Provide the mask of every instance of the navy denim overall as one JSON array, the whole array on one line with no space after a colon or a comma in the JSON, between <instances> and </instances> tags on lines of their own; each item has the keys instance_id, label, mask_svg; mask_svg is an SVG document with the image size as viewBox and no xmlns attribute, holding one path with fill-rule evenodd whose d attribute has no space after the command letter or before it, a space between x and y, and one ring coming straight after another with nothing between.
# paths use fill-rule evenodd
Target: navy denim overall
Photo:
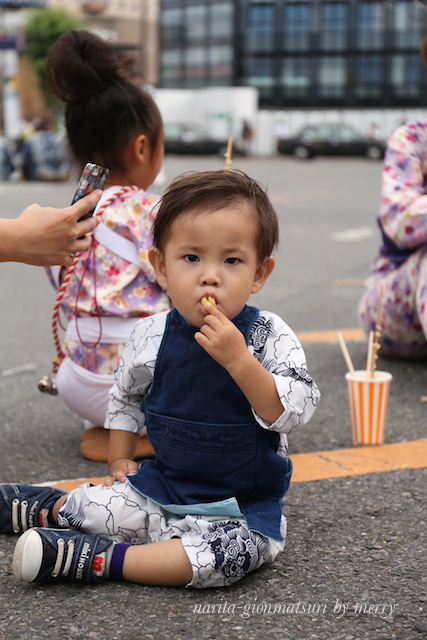
<instances>
[{"instance_id":1,"label":"navy denim overall","mask_svg":"<svg viewBox=\"0 0 427 640\"><path fill-rule=\"evenodd\" d=\"M168 313L165 331L159 351L152 385L142 404L149 438L156 452L156 461L144 460L137 474L128 476L128 481L140 493L152 499L168 511L177 514L203 514L224 517L244 517L249 528L273 539L282 540L280 529L282 499L289 486L292 469L291 462L277 454L279 433L265 430L257 424L248 401L226 370L201 348L194 339L196 328L187 324L175 309ZM246 306L233 321L245 337L247 344L254 322L258 319L259 309Z\"/></svg>"}]
</instances>

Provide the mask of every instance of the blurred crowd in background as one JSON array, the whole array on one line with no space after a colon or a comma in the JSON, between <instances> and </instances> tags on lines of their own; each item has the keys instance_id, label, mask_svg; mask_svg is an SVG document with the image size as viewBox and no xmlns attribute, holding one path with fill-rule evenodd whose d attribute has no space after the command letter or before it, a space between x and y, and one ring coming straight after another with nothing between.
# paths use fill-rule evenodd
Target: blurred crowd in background
<instances>
[{"instance_id":1,"label":"blurred crowd in background","mask_svg":"<svg viewBox=\"0 0 427 640\"><path fill-rule=\"evenodd\" d=\"M9 140L1 131L0 138L0 180L17 182L22 181L63 181L69 177L70 167L70 162L65 135L56 133L52 123L39 119L34 120L23 124L21 137L16 140Z\"/></svg>"}]
</instances>

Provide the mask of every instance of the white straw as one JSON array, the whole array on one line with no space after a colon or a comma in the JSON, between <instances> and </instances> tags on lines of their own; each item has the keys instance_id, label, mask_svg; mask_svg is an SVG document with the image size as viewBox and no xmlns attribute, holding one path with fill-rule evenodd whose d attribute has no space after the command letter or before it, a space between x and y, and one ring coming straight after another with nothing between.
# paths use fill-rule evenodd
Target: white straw
<instances>
[{"instance_id":1,"label":"white straw","mask_svg":"<svg viewBox=\"0 0 427 640\"><path fill-rule=\"evenodd\" d=\"M341 332L337 332L338 337L343 355L346 362L348 368L351 373L354 373L354 367L349 353L343 337Z\"/></svg>"},{"instance_id":2,"label":"white straw","mask_svg":"<svg viewBox=\"0 0 427 640\"><path fill-rule=\"evenodd\" d=\"M373 338L370 344L370 349L369 347L370 356L368 352L369 367L368 371L369 377L373 378L375 373L376 365L378 357L378 351L381 346L379 340L381 336L381 319L382 307L383 287L381 286L380 288L376 321L375 325L375 329L373 333Z\"/></svg>"}]
</instances>

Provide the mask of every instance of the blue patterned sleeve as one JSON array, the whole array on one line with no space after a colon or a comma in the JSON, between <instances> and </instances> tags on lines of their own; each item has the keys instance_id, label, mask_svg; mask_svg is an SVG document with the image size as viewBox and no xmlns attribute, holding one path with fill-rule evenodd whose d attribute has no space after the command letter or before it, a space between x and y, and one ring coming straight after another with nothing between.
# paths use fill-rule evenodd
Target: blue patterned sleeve
<instances>
[{"instance_id":1,"label":"blue patterned sleeve","mask_svg":"<svg viewBox=\"0 0 427 640\"><path fill-rule=\"evenodd\" d=\"M297 337L287 324L274 313L262 311L252 330L249 345L249 349L260 363L273 375L279 397L283 406L283 412L276 422L269 424L254 412L255 418L262 427L282 433L288 433L308 422L312 416L318 404L320 397L319 389L307 370L305 355Z\"/></svg>"}]
</instances>

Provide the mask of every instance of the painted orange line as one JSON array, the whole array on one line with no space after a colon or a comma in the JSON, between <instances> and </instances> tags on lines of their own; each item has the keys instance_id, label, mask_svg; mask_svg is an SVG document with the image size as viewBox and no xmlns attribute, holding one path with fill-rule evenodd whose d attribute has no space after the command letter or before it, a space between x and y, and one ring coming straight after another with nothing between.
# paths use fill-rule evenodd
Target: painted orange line
<instances>
[{"instance_id":1,"label":"painted orange line","mask_svg":"<svg viewBox=\"0 0 427 640\"><path fill-rule=\"evenodd\" d=\"M292 482L305 482L331 478L335 478L398 470L423 468L427 467L427 439L420 439L415 441L378 445L363 446L331 451L324 451L291 455L294 471L292 478Z\"/></svg>"},{"instance_id":2,"label":"painted orange line","mask_svg":"<svg viewBox=\"0 0 427 640\"><path fill-rule=\"evenodd\" d=\"M50 486L55 487L69 491L73 490L85 482L89 482L95 485L104 483L105 476L100 477L90 477L74 479L55 481L45 483L46 486Z\"/></svg>"},{"instance_id":3,"label":"painted orange line","mask_svg":"<svg viewBox=\"0 0 427 640\"><path fill-rule=\"evenodd\" d=\"M307 482L332 478L364 475L372 473L409 469L427 468L427 439L420 439L415 441L380 445L363 446L346 449L296 454L291 455L294 470L291 482ZM90 482L94 484L102 484L105 478L100 476L93 478L84 478L46 483L46 484L70 491L84 482Z\"/></svg>"},{"instance_id":4,"label":"painted orange line","mask_svg":"<svg viewBox=\"0 0 427 640\"><path fill-rule=\"evenodd\" d=\"M341 287L361 287L365 286L366 279L356 279L352 278L354 279L339 279L335 280L334 285L334 286Z\"/></svg>"},{"instance_id":5,"label":"painted orange line","mask_svg":"<svg viewBox=\"0 0 427 640\"><path fill-rule=\"evenodd\" d=\"M288 203L292 201L292 196L283 194L275 194L277 195L272 195L271 194L270 199L273 204L279 204Z\"/></svg>"},{"instance_id":6,"label":"painted orange line","mask_svg":"<svg viewBox=\"0 0 427 640\"><path fill-rule=\"evenodd\" d=\"M298 339L302 342L338 342L337 333L340 331L346 341L363 341L367 339L361 328L348 328L346 329L338 329L303 332L296 332Z\"/></svg>"}]
</instances>

